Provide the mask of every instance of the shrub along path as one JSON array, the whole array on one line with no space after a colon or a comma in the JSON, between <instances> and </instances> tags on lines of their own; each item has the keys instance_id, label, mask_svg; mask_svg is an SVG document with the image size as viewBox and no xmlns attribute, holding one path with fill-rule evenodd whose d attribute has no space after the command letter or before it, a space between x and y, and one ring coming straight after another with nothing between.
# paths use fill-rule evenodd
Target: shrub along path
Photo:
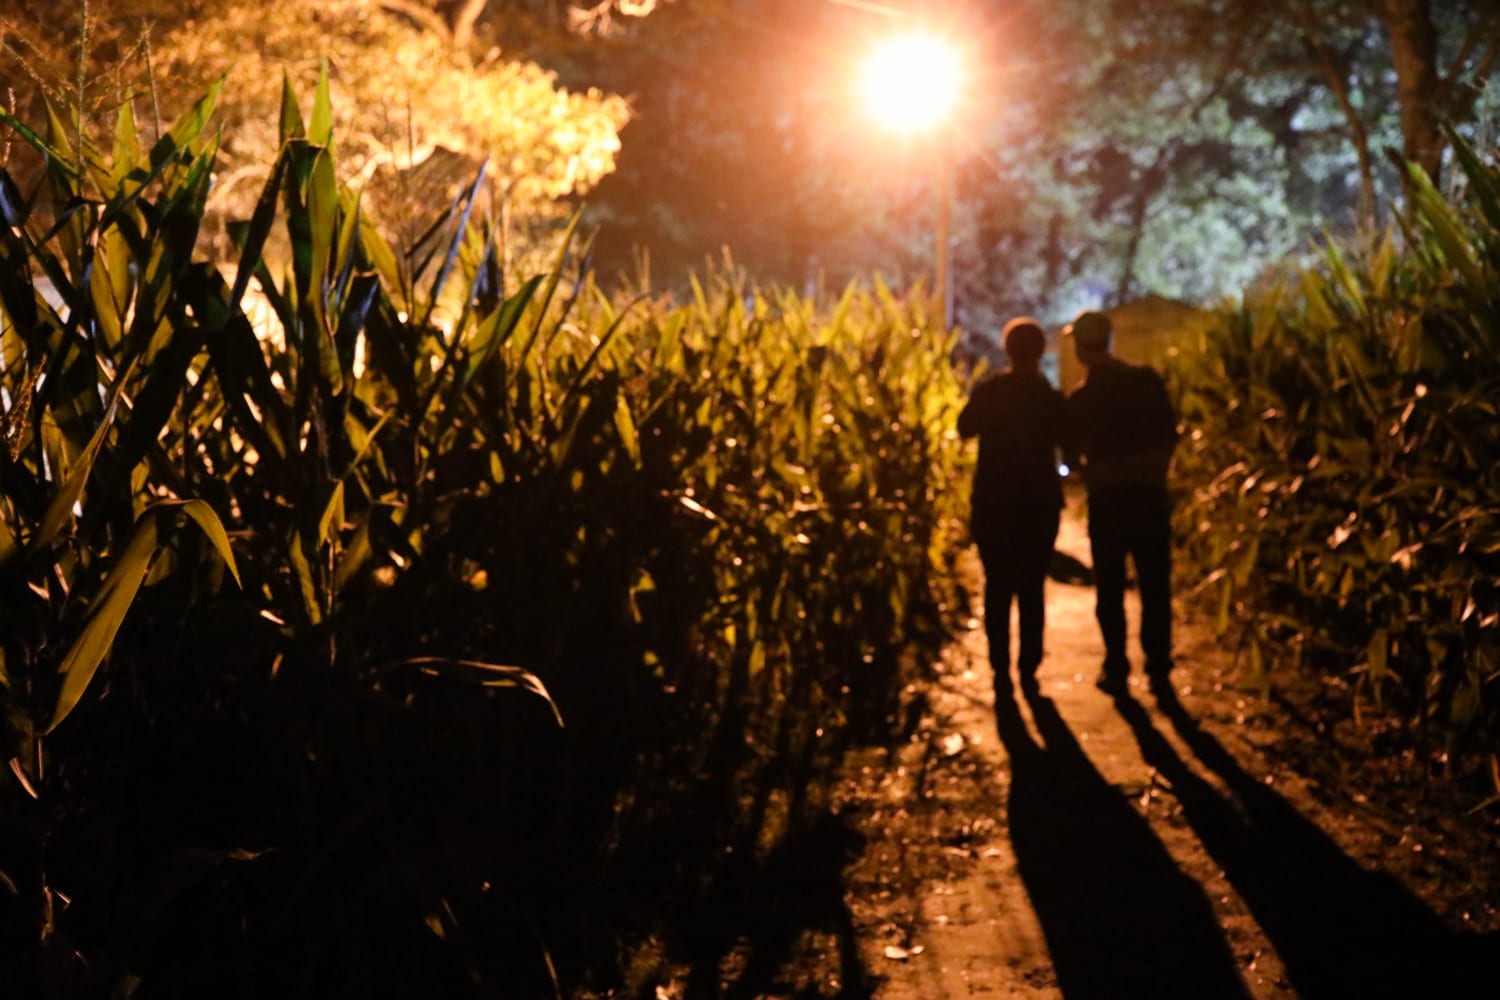
<instances>
[{"instance_id":1,"label":"shrub along path","mask_svg":"<svg viewBox=\"0 0 1500 1000\"><path fill-rule=\"evenodd\" d=\"M1048 581L1048 651L1037 694L994 702L982 624L977 620L945 656L930 687L909 689L914 721L909 742L856 757L840 789L837 812L864 842L844 871L845 901L854 943L784 974L764 996L872 996L881 998L1032 997L1377 997L1489 995L1500 972L1500 868L1493 825L1444 805L1425 805L1381 767L1341 755L1297 721L1296 698L1269 702L1238 687L1235 656L1200 623L1178 620L1176 692L1157 699L1136 675L1128 697L1115 702L1092 686L1102 653L1092 615L1092 589ZM1074 502L1065 516L1058 549L1087 561L1087 539Z\"/></svg>"}]
</instances>

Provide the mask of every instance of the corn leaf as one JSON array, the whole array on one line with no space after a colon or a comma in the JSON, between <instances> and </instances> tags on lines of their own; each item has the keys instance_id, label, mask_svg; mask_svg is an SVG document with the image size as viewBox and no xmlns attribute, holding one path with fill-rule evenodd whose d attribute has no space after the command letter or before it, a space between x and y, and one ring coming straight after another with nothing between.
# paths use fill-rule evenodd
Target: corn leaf
<instances>
[{"instance_id":1,"label":"corn leaf","mask_svg":"<svg viewBox=\"0 0 1500 1000\"><path fill-rule=\"evenodd\" d=\"M134 364L118 376L103 416L84 450L72 467L58 492L49 505L36 532L27 548L32 553L39 552L51 543L73 515L73 509L81 497L103 443L113 422L119 401L130 372Z\"/></svg>"},{"instance_id":2,"label":"corn leaf","mask_svg":"<svg viewBox=\"0 0 1500 1000\"><path fill-rule=\"evenodd\" d=\"M283 147L292 140L305 138L305 128L298 104L289 70L284 69L282 95L280 108L279 133Z\"/></svg>"},{"instance_id":3,"label":"corn leaf","mask_svg":"<svg viewBox=\"0 0 1500 1000\"><path fill-rule=\"evenodd\" d=\"M167 501L158 506L165 508L177 506L199 526L226 564L238 585L243 586L235 558L226 532L220 520L210 504L200 498L183 501Z\"/></svg>"},{"instance_id":4,"label":"corn leaf","mask_svg":"<svg viewBox=\"0 0 1500 1000\"><path fill-rule=\"evenodd\" d=\"M468 359L465 380L472 379L485 362L492 358L514 332L527 306L532 300L543 279L540 274L526 280L515 294L506 299L491 318L482 324L474 339Z\"/></svg>"},{"instance_id":5,"label":"corn leaf","mask_svg":"<svg viewBox=\"0 0 1500 1000\"><path fill-rule=\"evenodd\" d=\"M157 546L157 512L148 509L138 520L124 551L109 573L95 599L87 621L62 660L59 671L64 677L51 720L45 731L49 733L75 708L110 648L148 570Z\"/></svg>"},{"instance_id":6,"label":"corn leaf","mask_svg":"<svg viewBox=\"0 0 1500 1000\"><path fill-rule=\"evenodd\" d=\"M307 129L307 138L317 146L330 147L333 140L333 117L329 89L328 64L326 58L322 62L317 82L315 86L312 110Z\"/></svg>"},{"instance_id":7,"label":"corn leaf","mask_svg":"<svg viewBox=\"0 0 1500 1000\"><path fill-rule=\"evenodd\" d=\"M545 701L559 727L565 725L560 711L545 685L535 674L521 667L498 665L475 661L434 657L417 657L387 665L382 672L412 667L427 675L485 687L514 688L541 698Z\"/></svg>"}]
</instances>

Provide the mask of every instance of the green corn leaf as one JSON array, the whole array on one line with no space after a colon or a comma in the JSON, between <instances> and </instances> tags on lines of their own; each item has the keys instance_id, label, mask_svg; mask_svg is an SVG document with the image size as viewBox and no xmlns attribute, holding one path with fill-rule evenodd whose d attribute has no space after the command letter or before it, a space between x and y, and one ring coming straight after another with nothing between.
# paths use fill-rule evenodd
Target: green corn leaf
<instances>
[{"instance_id":1,"label":"green corn leaf","mask_svg":"<svg viewBox=\"0 0 1500 1000\"><path fill-rule=\"evenodd\" d=\"M72 163L75 168L70 175L71 179L76 180L82 187L83 175L76 170L80 152L73 146L79 139L77 115L72 113L71 109L60 109L56 102L49 97L44 101L48 140L51 145L63 154L61 159Z\"/></svg>"},{"instance_id":2,"label":"green corn leaf","mask_svg":"<svg viewBox=\"0 0 1500 1000\"><path fill-rule=\"evenodd\" d=\"M543 279L540 274L527 279L516 293L507 299L496 311L493 317L481 325L476 334L468 360L465 381L471 379L487 360L493 357L514 332L527 306L532 300Z\"/></svg>"},{"instance_id":3,"label":"green corn leaf","mask_svg":"<svg viewBox=\"0 0 1500 1000\"><path fill-rule=\"evenodd\" d=\"M681 311L674 311L658 323L659 337L654 355L653 363L672 375L682 375L685 370L685 361L681 347L682 336L687 323L687 316Z\"/></svg>"},{"instance_id":4,"label":"green corn leaf","mask_svg":"<svg viewBox=\"0 0 1500 1000\"><path fill-rule=\"evenodd\" d=\"M225 561L238 584L240 579L228 538L217 516L205 501L195 500L158 502L141 514L121 556L111 569L94 600L87 621L60 664L59 672L64 678L52 718L45 731L50 732L75 708L110 648L149 570L157 548L162 519L179 510L196 522Z\"/></svg>"},{"instance_id":5,"label":"green corn leaf","mask_svg":"<svg viewBox=\"0 0 1500 1000\"><path fill-rule=\"evenodd\" d=\"M397 414L393 411L383 414L376 425L366 433L363 428L352 415L346 414L346 435L356 448L356 453L350 462L344 478L356 475L360 467L371 452L381 432L396 418Z\"/></svg>"},{"instance_id":6,"label":"green corn leaf","mask_svg":"<svg viewBox=\"0 0 1500 1000\"><path fill-rule=\"evenodd\" d=\"M284 283L283 294L289 306L288 317L292 324L286 328L289 344L301 350L304 333L298 323L298 304L306 300L312 287L311 276L315 265L313 219L308 205L309 191L316 161L323 151L303 140L294 140L285 147L289 159L288 180L282 191L285 209L284 223L291 250L291 278Z\"/></svg>"},{"instance_id":7,"label":"green corn leaf","mask_svg":"<svg viewBox=\"0 0 1500 1000\"><path fill-rule=\"evenodd\" d=\"M1370 272L1371 294L1376 297L1384 297L1391 293L1390 287L1398 259L1395 243L1388 229L1370 261Z\"/></svg>"},{"instance_id":8,"label":"green corn leaf","mask_svg":"<svg viewBox=\"0 0 1500 1000\"><path fill-rule=\"evenodd\" d=\"M264 246L274 223L277 204L287 174L289 157L284 147L273 163L270 175L260 194L248 225L238 232L240 255L229 302L231 312L238 308L253 275L262 268Z\"/></svg>"},{"instance_id":9,"label":"green corn leaf","mask_svg":"<svg viewBox=\"0 0 1500 1000\"><path fill-rule=\"evenodd\" d=\"M168 162L176 158L179 151L190 148L201 136L211 118L219 96L227 79L227 75L221 75L209 87L204 96L172 125L169 131L153 147L149 156L153 174L157 173Z\"/></svg>"},{"instance_id":10,"label":"green corn leaf","mask_svg":"<svg viewBox=\"0 0 1500 1000\"><path fill-rule=\"evenodd\" d=\"M514 688L544 699L560 728L564 725L560 711L545 685L535 674L521 667L498 665L474 661L434 657L418 657L388 665L380 672L385 673L412 667L427 675L490 688Z\"/></svg>"},{"instance_id":11,"label":"green corn leaf","mask_svg":"<svg viewBox=\"0 0 1500 1000\"><path fill-rule=\"evenodd\" d=\"M360 242L359 249L381 280L387 295L393 295L398 291L405 297L409 297L409 292L404 286L405 279L395 255L388 242L379 232L377 228L362 212L359 216L358 238Z\"/></svg>"},{"instance_id":12,"label":"green corn leaf","mask_svg":"<svg viewBox=\"0 0 1500 1000\"><path fill-rule=\"evenodd\" d=\"M642 465L642 459L636 426L631 414L625 393L618 393L614 415L616 430L622 445L635 468L640 469Z\"/></svg>"},{"instance_id":13,"label":"green corn leaf","mask_svg":"<svg viewBox=\"0 0 1500 1000\"><path fill-rule=\"evenodd\" d=\"M1475 259L1469 238L1454 211L1421 168L1413 164L1407 170L1416 195L1417 211L1432 233L1449 265L1458 271L1468 285L1476 289L1485 287L1483 270Z\"/></svg>"},{"instance_id":14,"label":"green corn leaf","mask_svg":"<svg viewBox=\"0 0 1500 1000\"><path fill-rule=\"evenodd\" d=\"M1336 241L1329 239L1326 243L1325 256L1328 262L1329 272L1347 299L1348 303L1357 310L1362 310L1364 306L1363 293L1358 281L1344 256L1340 251ZM1330 295L1333 289L1328 289Z\"/></svg>"},{"instance_id":15,"label":"green corn leaf","mask_svg":"<svg viewBox=\"0 0 1500 1000\"><path fill-rule=\"evenodd\" d=\"M322 62L318 79L315 87L312 111L307 130L307 139L318 146L331 147L333 140L333 118L329 88L328 65L326 57Z\"/></svg>"},{"instance_id":16,"label":"green corn leaf","mask_svg":"<svg viewBox=\"0 0 1500 1000\"><path fill-rule=\"evenodd\" d=\"M532 330L517 359L518 366L524 363L536 342L543 328L547 311L554 297L561 278L573 236L581 218L581 211L573 215L565 231L561 246L552 268L547 274L545 288L542 294ZM561 324L563 317L559 317L557 324Z\"/></svg>"},{"instance_id":17,"label":"green corn leaf","mask_svg":"<svg viewBox=\"0 0 1500 1000\"><path fill-rule=\"evenodd\" d=\"M27 548L32 553L39 552L51 543L73 515L73 509L81 497L100 450L111 426L125 385L134 367L134 361L117 378L103 416L83 452L70 470L62 486L49 505L36 532Z\"/></svg>"},{"instance_id":18,"label":"green corn leaf","mask_svg":"<svg viewBox=\"0 0 1500 1000\"><path fill-rule=\"evenodd\" d=\"M334 571L333 588L335 593L340 594L345 591L350 581L368 562L374 553L370 539L370 522L367 518L360 521L349 543L340 556Z\"/></svg>"},{"instance_id":19,"label":"green corn leaf","mask_svg":"<svg viewBox=\"0 0 1500 1000\"><path fill-rule=\"evenodd\" d=\"M344 189L339 196L338 230L332 251L336 274L332 282L331 302L336 312L341 308L356 275L370 273L358 242L362 209L362 196Z\"/></svg>"},{"instance_id":20,"label":"green corn leaf","mask_svg":"<svg viewBox=\"0 0 1500 1000\"><path fill-rule=\"evenodd\" d=\"M167 509L177 506L199 526L226 564L238 585L243 586L228 536L220 520L210 504L200 498L183 501L167 501L157 506Z\"/></svg>"},{"instance_id":21,"label":"green corn leaf","mask_svg":"<svg viewBox=\"0 0 1500 1000\"><path fill-rule=\"evenodd\" d=\"M153 148L148 168L145 172L136 171L128 175L127 183L117 186L106 202L100 216L98 228L102 230L118 225L123 217L136 208L150 185L165 175L169 169L181 161L183 150L171 145L171 136L165 136ZM190 170L189 177L206 189L211 178L211 162L208 168L200 169L198 178L194 178ZM169 199L180 199L182 181L174 181L169 187ZM167 212L165 207L156 207L152 214L158 219Z\"/></svg>"},{"instance_id":22,"label":"green corn leaf","mask_svg":"<svg viewBox=\"0 0 1500 1000\"><path fill-rule=\"evenodd\" d=\"M146 363L147 376L135 392L128 418L124 420L118 443L119 471L125 475L159 438L162 430L177 412L187 374L204 341L202 327L180 316L161 324L161 337Z\"/></svg>"},{"instance_id":23,"label":"green corn leaf","mask_svg":"<svg viewBox=\"0 0 1500 1000\"><path fill-rule=\"evenodd\" d=\"M377 275L370 273L361 273L354 277L346 300L342 303L338 318L338 326L334 334L334 342L339 366L348 387L353 381L354 364L359 334L366 329L368 319L377 302L382 289Z\"/></svg>"},{"instance_id":24,"label":"green corn leaf","mask_svg":"<svg viewBox=\"0 0 1500 1000\"><path fill-rule=\"evenodd\" d=\"M296 575L299 593L303 602L304 611L310 623L316 625L323 621L323 613L314 576L300 532L294 531L289 539L288 554L293 569Z\"/></svg>"},{"instance_id":25,"label":"green corn leaf","mask_svg":"<svg viewBox=\"0 0 1500 1000\"><path fill-rule=\"evenodd\" d=\"M284 69L282 95L280 110L279 133L283 147L292 140L305 138L305 128L298 104L289 70Z\"/></svg>"},{"instance_id":26,"label":"green corn leaf","mask_svg":"<svg viewBox=\"0 0 1500 1000\"><path fill-rule=\"evenodd\" d=\"M52 718L45 731L49 734L77 705L107 653L146 575L157 546L157 512L149 509L139 519L123 553L111 569L94 601L89 617L58 668L64 678Z\"/></svg>"},{"instance_id":27,"label":"green corn leaf","mask_svg":"<svg viewBox=\"0 0 1500 1000\"><path fill-rule=\"evenodd\" d=\"M269 459L285 458L288 453L290 414L279 392L272 382L254 329L242 310L225 306L231 292L216 268L208 265L200 265L195 271L195 280L187 283L183 291L202 327L203 338L222 389L221 398L234 415L241 433L255 444L256 450ZM248 400L253 400L257 413L251 410Z\"/></svg>"},{"instance_id":28,"label":"green corn leaf","mask_svg":"<svg viewBox=\"0 0 1500 1000\"><path fill-rule=\"evenodd\" d=\"M124 322L130 311L131 283L131 253L124 236L118 229L111 228L101 233L98 239L95 254L89 268L89 282L94 316L105 345L112 350L117 348L124 338Z\"/></svg>"},{"instance_id":29,"label":"green corn leaf","mask_svg":"<svg viewBox=\"0 0 1500 1000\"><path fill-rule=\"evenodd\" d=\"M419 281L438 254L439 246L435 241L442 232L456 217L460 209L462 194L456 195L444 213L436 217L427 229L412 243L406 253L407 260L416 260L411 266L411 281L414 285Z\"/></svg>"},{"instance_id":30,"label":"green corn leaf","mask_svg":"<svg viewBox=\"0 0 1500 1000\"><path fill-rule=\"evenodd\" d=\"M127 189L129 176L137 167L141 154L141 148L131 102L126 101L121 104L117 117L111 177L115 190Z\"/></svg>"},{"instance_id":31,"label":"green corn leaf","mask_svg":"<svg viewBox=\"0 0 1500 1000\"><path fill-rule=\"evenodd\" d=\"M325 289L332 248L338 235L340 202L333 159L326 149L318 149L313 156L310 175L307 182L306 202L311 241L311 268L307 289L311 300L320 314L324 306Z\"/></svg>"},{"instance_id":32,"label":"green corn leaf","mask_svg":"<svg viewBox=\"0 0 1500 1000\"><path fill-rule=\"evenodd\" d=\"M645 298L644 293L632 301L616 318L596 344L564 393L558 409L565 405L576 389L580 388L597 363L598 358L618 332L633 308Z\"/></svg>"},{"instance_id":33,"label":"green corn leaf","mask_svg":"<svg viewBox=\"0 0 1500 1000\"><path fill-rule=\"evenodd\" d=\"M487 157L480 165L474 180L468 188L458 194L450 207L449 216L458 218L446 255L427 297L426 309L422 316L421 325L430 325L432 312L437 306L441 292L456 261L468 228L469 218L476 202L479 189L486 175L489 161Z\"/></svg>"},{"instance_id":34,"label":"green corn leaf","mask_svg":"<svg viewBox=\"0 0 1500 1000\"><path fill-rule=\"evenodd\" d=\"M318 541L320 545L335 541L345 519L344 504L344 484L342 480L335 483L318 525Z\"/></svg>"},{"instance_id":35,"label":"green corn leaf","mask_svg":"<svg viewBox=\"0 0 1500 1000\"><path fill-rule=\"evenodd\" d=\"M0 107L0 123L13 130L25 141L43 155L48 162L48 168L60 171L65 175L76 179L78 175L76 169L70 162L71 158L66 152L49 142L23 122L4 109Z\"/></svg>"}]
</instances>

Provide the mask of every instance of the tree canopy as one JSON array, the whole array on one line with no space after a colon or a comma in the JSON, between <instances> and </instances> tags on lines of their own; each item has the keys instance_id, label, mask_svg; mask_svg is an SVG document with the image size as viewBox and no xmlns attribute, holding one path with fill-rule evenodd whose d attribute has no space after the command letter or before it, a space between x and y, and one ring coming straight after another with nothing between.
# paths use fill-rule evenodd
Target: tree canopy
<instances>
[{"instance_id":1,"label":"tree canopy","mask_svg":"<svg viewBox=\"0 0 1500 1000\"><path fill-rule=\"evenodd\" d=\"M545 222L570 213L569 198L586 192L613 168L628 110L623 99L588 87L572 90L560 86L553 70L476 45L472 25L484 4L430 5L410 0L200 0L187 6L146 0L99 0L77 6L75 18L59 17L52 6L21 0L20 15L7 23L6 76L23 72L35 85L32 92L79 105L107 120L121 101L146 102L166 119L187 106L219 75L230 74L218 108L223 137L212 204L229 217L248 215L275 147L283 80L288 77L306 91L326 66L336 115L335 136L348 181L372 194L368 204L397 225L425 226L430 219L405 216L436 209L488 159L493 205L521 224Z\"/></svg>"},{"instance_id":2,"label":"tree canopy","mask_svg":"<svg viewBox=\"0 0 1500 1000\"><path fill-rule=\"evenodd\" d=\"M32 78L59 94L89 94L98 108L129 95L182 105L211 78L227 70L225 158L216 197L228 204L255 187L239 172L271 138L282 72L309 79L326 59L343 120L336 136L353 179L382 177L379 189L403 194L456 183L489 155L496 198L517 219L552 219L583 197L604 273L631 273L647 259L658 283L672 286L724 253L766 281L835 286L878 270L901 282L931 273L942 168L952 172L951 229L960 324L995 330L1008 313L1031 312L1049 319L1151 293L1202 303L1235 293L1327 229L1350 233L1383 225L1401 196L1403 158L1442 179L1446 124L1483 142L1498 120L1492 74L1500 43L1500 12L1490 0L972 0L939 5L893 0L269 0L251 6L237 0L93 0L92 38L42 0L17 0L5 26L6 78ZM882 134L859 108L853 87L862 53L881 35L918 24L949 34L966 54L967 101L935 136ZM79 51L110 72L77 74Z\"/></svg>"},{"instance_id":3,"label":"tree canopy","mask_svg":"<svg viewBox=\"0 0 1500 1000\"><path fill-rule=\"evenodd\" d=\"M1400 194L1401 174L1389 150L1442 176L1442 122L1474 136L1496 120L1491 75L1500 38L1494 5L1478 0L1163 0L1147 4L1085 0L976 2L927 7L926 17L962 44L969 64L969 100L941 138L956 176L953 221L960 321L971 327L997 327L1006 312L1024 311L1062 317L1083 306L1117 303L1149 292L1209 302L1237 291L1326 229L1350 233L1384 222ZM605 222L602 259L629 263L621 244L649 245L659 273L696 266L727 244L743 263L795 282L821 270L836 281L868 269L919 275L931 268L937 184L929 148L873 133L848 93L860 51L873 36L924 20L916 5L703 0L664 9L588 55L570 54L571 69L631 97L637 117L624 133L620 166L592 200Z\"/></svg>"}]
</instances>

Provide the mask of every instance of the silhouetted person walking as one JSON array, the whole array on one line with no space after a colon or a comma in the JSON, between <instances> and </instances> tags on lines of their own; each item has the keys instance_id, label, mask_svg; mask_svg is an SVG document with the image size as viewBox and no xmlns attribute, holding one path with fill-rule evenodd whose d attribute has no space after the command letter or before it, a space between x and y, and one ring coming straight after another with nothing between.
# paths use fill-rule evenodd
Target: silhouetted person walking
<instances>
[{"instance_id":1,"label":"silhouetted person walking","mask_svg":"<svg viewBox=\"0 0 1500 1000\"><path fill-rule=\"evenodd\" d=\"M1039 370L1047 338L1036 321L1024 317L1011 320L1004 329L1004 348L1010 360L1009 368L980 382L958 418L958 432L965 437L979 436L979 454L973 482L971 526L985 574L985 616L990 658L998 693L1010 687L1010 623L1012 599L1018 605L1020 634L1017 667L1022 686L1032 685L1043 654L1045 576L1055 541L1063 499L1056 463L1065 400Z\"/></svg>"},{"instance_id":2,"label":"silhouetted person walking","mask_svg":"<svg viewBox=\"0 0 1500 1000\"><path fill-rule=\"evenodd\" d=\"M1065 451L1071 464L1080 463L1088 494L1088 522L1096 584L1096 610L1106 654L1098 686L1109 693L1124 692L1130 664L1126 651L1125 591L1127 554L1134 564L1141 598L1140 642L1146 659L1145 670L1153 685L1166 684L1172 666L1171 613L1170 503L1166 475L1177 437L1176 416L1160 375L1148 367L1128 364L1111 354L1112 327L1107 315L1084 311L1065 331L1087 373L1086 382L1069 395L1066 406Z\"/></svg>"}]
</instances>

